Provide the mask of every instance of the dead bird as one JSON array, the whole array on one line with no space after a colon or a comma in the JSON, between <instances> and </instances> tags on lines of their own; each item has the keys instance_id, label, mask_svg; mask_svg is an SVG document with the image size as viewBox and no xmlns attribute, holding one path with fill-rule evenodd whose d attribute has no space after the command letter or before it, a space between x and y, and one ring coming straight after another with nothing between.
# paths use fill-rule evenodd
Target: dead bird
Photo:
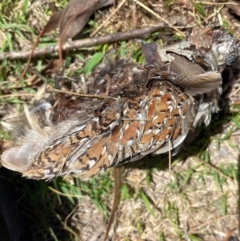
<instances>
[{"instance_id":1,"label":"dead bird","mask_svg":"<svg viewBox=\"0 0 240 241\"><path fill-rule=\"evenodd\" d=\"M150 44L143 44L143 53L145 57L144 65L132 63L123 76L128 79L125 84L111 89L115 82L109 81L110 89L105 98L100 100L93 99L85 102L77 100L56 105L61 109L52 108L45 112L47 121L44 121L45 125L41 125L39 116L31 113L26 109L25 110L29 126L25 134L18 139L15 146L5 151L1 158L2 165L9 169L20 172L27 178L38 179L51 179L58 176L72 175L77 174L83 180L104 172L107 168L138 160L149 154L159 154L178 149L182 144L190 131L203 123L209 125L212 113L217 112L219 108L218 104L222 88L222 80L221 71L227 66L233 65L238 59L238 45L234 38L224 31L208 27L198 32L193 32L187 39L170 46L160 47L154 42ZM59 113L63 111L65 118L57 119L52 117Z\"/></svg>"}]
</instances>

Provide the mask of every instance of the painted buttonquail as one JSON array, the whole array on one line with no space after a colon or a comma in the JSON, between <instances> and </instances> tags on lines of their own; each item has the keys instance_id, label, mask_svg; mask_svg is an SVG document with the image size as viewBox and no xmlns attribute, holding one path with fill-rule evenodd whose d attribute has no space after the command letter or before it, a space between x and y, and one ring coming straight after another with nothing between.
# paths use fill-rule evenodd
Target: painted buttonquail
<instances>
[{"instance_id":1,"label":"painted buttonquail","mask_svg":"<svg viewBox=\"0 0 240 241\"><path fill-rule=\"evenodd\" d=\"M230 65L238 59L238 45L233 37L224 31L208 27L192 32L187 39L170 46L160 47L154 42L142 45L145 61L143 66L133 63L123 77L128 79L126 84L112 90L104 100L95 100L83 102L80 100L76 100L65 107L60 108L66 119L60 118L57 124L52 119L54 109L45 111L50 113L48 120L40 121L38 116L25 110L29 126L24 136L20 137L14 146L4 152L1 158L2 165L9 169L20 172L27 178L38 179L51 179L58 176L77 174L84 180L104 171L110 167L137 160L149 154L161 154L178 148L183 142L190 130L204 122L207 126L210 122L212 113L218 111L218 100L221 94L222 77L221 72L225 67Z\"/></svg>"}]
</instances>

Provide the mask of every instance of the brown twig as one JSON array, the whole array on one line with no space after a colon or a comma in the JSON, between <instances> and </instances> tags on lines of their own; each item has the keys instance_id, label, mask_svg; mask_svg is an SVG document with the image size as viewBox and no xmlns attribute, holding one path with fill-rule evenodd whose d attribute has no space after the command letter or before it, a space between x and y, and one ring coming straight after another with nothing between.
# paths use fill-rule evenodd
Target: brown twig
<instances>
[{"instance_id":1,"label":"brown twig","mask_svg":"<svg viewBox=\"0 0 240 241\"><path fill-rule=\"evenodd\" d=\"M125 3L126 1L127 0L123 0L122 2L118 4L118 5L113 11L107 18L104 22L99 25L95 31L92 32L90 36L92 37L95 36L98 31L107 25L112 17L117 14L117 13Z\"/></svg>"},{"instance_id":2,"label":"brown twig","mask_svg":"<svg viewBox=\"0 0 240 241\"><path fill-rule=\"evenodd\" d=\"M235 213L231 213L233 214L227 214L227 215L214 218L202 223L201 223L198 225L192 228L187 232L190 234L192 234L196 232L196 230L201 229L199 230L203 230L204 227L220 220L231 216L236 216L239 214Z\"/></svg>"},{"instance_id":3,"label":"brown twig","mask_svg":"<svg viewBox=\"0 0 240 241\"><path fill-rule=\"evenodd\" d=\"M27 97L36 96L36 94L26 93L12 93L14 94L10 94L2 95L1 94L0 99L8 98L21 97Z\"/></svg>"},{"instance_id":4,"label":"brown twig","mask_svg":"<svg viewBox=\"0 0 240 241\"><path fill-rule=\"evenodd\" d=\"M79 97L90 98L105 99L107 98L107 96L97 95L93 95L89 94L79 93L63 90L61 90L53 88L49 85L47 85L45 89L46 92L49 93L54 93L67 94L71 96L75 96ZM1 99L1 95L0 97Z\"/></svg>"},{"instance_id":5,"label":"brown twig","mask_svg":"<svg viewBox=\"0 0 240 241\"><path fill-rule=\"evenodd\" d=\"M161 16L157 14L149 8L144 4L141 2L137 0L134 0L134 2L135 2L140 6L146 10L161 21L163 22L173 29L179 34L181 35L179 36L184 36L186 35L182 32L178 30L178 29L165 19L161 17Z\"/></svg>"},{"instance_id":6,"label":"brown twig","mask_svg":"<svg viewBox=\"0 0 240 241\"><path fill-rule=\"evenodd\" d=\"M224 241L229 241L232 236L232 235L236 230L236 228L234 228L227 233L225 238Z\"/></svg>"},{"instance_id":7,"label":"brown twig","mask_svg":"<svg viewBox=\"0 0 240 241\"><path fill-rule=\"evenodd\" d=\"M116 33L109 35L99 37L91 38L84 39L75 41L72 43L68 43L64 44L63 48L63 51L66 51L75 49L83 47L91 47L102 44L108 44L121 41L139 38L144 38L142 39L149 37L149 35L163 28L168 28L167 24L161 23L154 26L151 26L135 30L124 32ZM31 53L31 51L12 51L14 52L10 52L2 53L0 55L0 60L9 59L13 60L20 59L27 59ZM35 50L32 57L37 57L46 55L56 53L59 51L59 47L55 45L56 46L52 46L44 48L40 48Z\"/></svg>"},{"instance_id":8,"label":"brown twig","mask_svg":"<svg viewBox=\"0 0 240 241\"><path fill-rule=\"evenodd\" d=\"M44 32L44 28L39 34L37 37L37 39L32 47L32 48L28 56L28 58L26 66L23 71L19 79L20 80L24 77L28 69L28 67L30 64L34 51L36 48L40 40L40 39L42 36Z\"/></svg>"},{"instance_id":9,"label":"brown twig","mask_svg":"<svg viewBox=\"0 0 240 241\"><path fill-rule=\"evenodd\" d=\"M119 203L121 198L121 193L122 179L121 174L123 169L120 165L120 167L115 167L113 168L114 186L114 198L110 215L107 225L106 229L105 234L102 240L105 241L107 240L108 234L110 230L112 224L114 220L115 216L118 206Z\"/></svg>"}]
</instances>

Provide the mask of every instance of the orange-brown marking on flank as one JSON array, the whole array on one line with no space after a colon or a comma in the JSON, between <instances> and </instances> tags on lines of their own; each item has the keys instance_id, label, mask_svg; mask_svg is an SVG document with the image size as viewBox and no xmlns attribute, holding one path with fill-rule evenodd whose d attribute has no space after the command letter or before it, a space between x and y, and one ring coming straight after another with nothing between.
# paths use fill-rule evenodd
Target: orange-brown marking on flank
<instances>
[{"instance_id":1,"label":"orange-brown marking on flank","mask_svg":"<svg viewBox=\"0 0 240 241\"><path fill-rule=\"evenodd\" d=\"M118 125L117 127L116 125L112 131L111 138L111 142L115 142L114 143L118 141L120 137L120 126Z\"/></svg>"},{"instance_id":2,"label":"orange-brown marking on flank","mask_svg":"<svg viewBox=\"0 0 240 241\"><path fill-rule=\"evenodd\" d=\"M183 102L184 101L188 99L189 99L189 95L186 93L182 93L182 96L181 94L182 98Z\"/></svg>"},{"instance_id":3,"label":"orange-brown marking on flank","mask_svg":"<svg viewBox=\"0 0 240 241\"><path fill-rule=\"evenodd\" d=\"M150 90L150 96L155 96L155 97L159 98L159 94L160 94L159 89L159 88L154 87L154 88ZM157 96L158 96L158 97L157 97Z\"/></svg>"},{"instance_id":4,"label":"orange-brown marking on flank","mask_svg":"<svg viewBox=\"0 0 240 241\"><path fill-rule=\"evenodd\" d=\"M146 145L146 147L148 147L151 141L151 140L154 136L152 132L148 134L143 134L139 142L139 144Z\"/></svg>"},{"instance_id":5,"label":"orange-brown marking on flank","mask_svg":"<svg viewBox=\"0 0 240 241\"><path fill-rule=\"evenodd\" d=\"M136 130L139 126L139 121L137 120L133 121L132 121L127 129L123 131L123 135L119 142L120 144L121 145L125 146L130 139L135 140L136 140Z\"/></svg>"},{"instance_id":6,"label":"orange-brown marking on flank","mask_svg":"<svg viewBox=\"0 0 240 241\"><path fill-rule=\"evenodd\" d=\"M181 103L182 102L182 98L178 95L177 97L176 95L176 103Z\"/></svg>"},{"instance_id":7,"label":"orange-brown marking on flank","mask_svg":"<svg viewBox=\"0 0 240 241\"><path fill-rule=\"evenodd\" d=\"M22 174L23 177L26 177L32 179L30 178L39 179L44 178L45 174L44 175L44 170L42 169L43 170L39 169L41 170L25 170Z\"/></svg>"},{"instance_id":8,"label":"orange-brown marking on flank","mask_svg":"<svg viewBox=\"0 0 240 241\"><path fill-rule=\"evenodd\" d=\"M138 144L146 146L145 148L147 148L149 144L147 144L151 141L151 137L152 139L154 135L153 136L153 132L149 133L150 134L146 134L144 133L150 129L154 130L156 128L153 124L153 123L149 121L147 122L146 122L143 132L142 136L141 136L139 141Z\"/></svg>"},{"instance_id":9,"label":"orange-brown marking on flank","mask_svg":"<svg viewBox=\"0 0 240 241\"><path fill-rule=\"evenodd\" d=\"M152 131L155 127L155 126L152 122L148 121L149 122L146 122L143 133L144 133L150 129L152 129Z\"/></svg>"},{"instance_id":10,"label":"orange-brown marking on flank","mask_svg":"<svg viewBox=\"0 0 240 241\"><path fill-rule=\"evenodd\" d=\"M166 124L165 123L165 128L169 127L173 128L174 127L176 123L175 118L169 118Z\"/></svg>"},{"instance_id":11,"label":"orange-brown marking on flank","mask_svg":"<svg viewBox=\"0 0 240 241\"><path fill-rule=\"evenodd\" d=\"M174 108L171 114L171 116L179 115L179 109L178 108Z\"/></svg>"},{"instance_id":12,"label":"orange-brown marking on flank","mask_svg":"<svg viewBox=\"0 0 240 241\"><path fill-rule=\"evenodd\" d=\"M167 111L163 113L156 113L158 114L156 119L152 120L152 123L155 125L160 123L161 125L163 123L165 118L169 116L170 112L169 114L169 111Z\"/></svg>"},{"instance_id":13,"label":"orange-brown marking on flank","mask_svg":"<svg viewBox=\"0 0 240 241\"><path fill-rule=\"evenodd\" d=\"M97 157L99 157L96 163L91 169L87 171L82 174L81 173L81 178L85 179L88 178L89 178L94 175L98 174L99 171L102 166L105 165L108 167L109 166L108 155L107 157L108 153L109 152L105 152L104 156L103 154L102 156L100 152L100 155ZM101 149L102 152L102 149L103 145L98 142L94 148L93 150L95 150L97 149L98 154ZM103 141L104 145L106 145L109 138L105 137ZM109 142L108 144L110 144Z\"/></svg>"},{"instance_id":14,"label":"orange-brown marking on flank","mask_svg":"<svg viewBox=\"0 0 240 241\"><path fill-rule=\"evenodd\" d=\"M184 104L182 108L182 116L185 116L188 110L189 106L186 104Z\"/></svg>"},{"instance_id":15,"label":"orange-brown marking on flank","mask_svg":"<svg viewBox=\"0 0 240 241\"><path fill-rule=\"evenodd\" d=\"M152 137L153 138L156 139L155 135L156 137L156 135L153 134L154 129L156 129L156 128L153 124L152 122L147 122L144 129L143 134L140 140L140 144L144 144L144 145L150 142L151 142ZM148 134L146 134L144 133L150 129L152 129L152 131Z\"/></svg>"},{"instance_id":16,"label":"orange-brown marking on flank","mask_svg":"<svg viewBox=\"0 0 240 241\"><path fill-rule=\"evenodd\" d=\"M59 147L58 150L56 150L53 152L47 154L47 155L51 160L52 161L59 161L69 153L70 153L70 152L72 148L71 146L69 147L64 147L60 149Z\"/></svg>"},{"instance_id":17,"label":"orange-brown marking on flank","mask_svg":"<svg viewBox=\"0 0 240 241\"><path fill-rule=\"evenodd\" d=\"M107 145L107 141L109 141L109 137L105 137L100 140L99 139L96 143L92 145L90 149L89 149L85 152L75 161L73 165L73 169L80 170L84 168L89 164L89 160L95 158L98 163L102 155L102 151L104 147L104 145Z\"/></svg>"},{"instance_id":18,"label":"orange-brown marking on flank","mask_svg":"<svg viewBox=\"0 0 240 241\"><path fill-rule=\"evenodd\" d=\"M167 100L170 98L172 98L170 94L165 94L160 100L158 107L157 106L158 111L163 111L167 109L168 109L168 108Z\"/></svg>"},{"instance_id":19,"label":"orange-brown marking on flank","mask_svg":"<svg viewBox=\"0 0 240 241\"><path fill-rule=\"evenodd\" d=\"M166 128L164 128L159 134L157 140L158 141L165 141L166 136L169 134L169 130Z\"/></svg>"},{"instance_id":20,"label":"orange-brown marking on flank","mask_svg":"<svg viewBox=\"0 0 240 241\"><path fill-rule=\"evenodd\" d=\"M126 113L124 117L126 118L133 119L135 117L136 113L136 109L130 108L127 113Z\"/></svg>"},{"instance_id":21,"label":"orange-brown marking on flank","mask_svg":"<svg viewBox=\"0 0 240 241\"><path fill-rule=\"evenodd\" d=\"M34 162L32 162L30 166L35 164L38 163L38 165L36 166L42 167L47 166L49 161L52 162L57 162L61 161L63 157L65 157L71 152L72 148L72 146L67 146L63 144L60 143L52 149L49 148L45 150L38 156ZM49 164L52 165L52 164L53 163ZM39 165L40 164L42 165Z\"/></svg>"},{"instance_id":22,"label":"orange-brown marking on flank","mask_svg":"<svg viewBox=\"0 0 240 241\"><path fill-rule=\"evenodd\" d=\"M148 108L147 121L151 121L153 116L156 111L156 106L157 100L155 99L153 100L152 100L148 106Z\"/></svg>"},{"instance_id":23,"label":"orange-brown marking on flank","mask_svg":"<svg viewBox=\"0 0 240 241\"><path fill-rule=\"evenodd\" d=\"M172 139L173 140L177 139L179 136L181 131L181 127L179 126L177 127L176 127L173 134Z\"/></svg>"},{"instance_id":24,"label":"orange-brown marking on flank","mask_svg":"<svg viewBox=\"0 0 240 241\"><path fill-rule=\"evenodd\" d=\"M112 108L108 110L102 114L102 118L103 122L107 123L111 123L113 119L114 120L116 119L116 115L119 110L117 109L118 110L113 110Z\"/></svg>"},{"instance_id":25,"label":"orange-brown marking on flank","mask_svg":"<svg viewBox=\"0 0 240 241\"><path fill-rule=\"evenodd\" d=\"M56 168L60 174L60 171L61 173L63 167L65 164L66 160L72 149L71 145L67 147L63 145L58 144L57 146L57 150L55 149L48 149L41 153L28 167L24 172L23 175L29 178L34 177L35 179L44 178L46 169L47 170Z\"/></svg>"},{"instance_id":26,"label":"orange-brown marking on flank","mask_svg":"<svg viewBox=\"0 0 240 241\"><path fill-rule=\"evenodd\" d=\"M82 139L86 137L87 136L91 136L92 134L92 127L89 123L89 125L87 125L84 129L79 131L78 135L79 139Z\"/></svg>"}]
</instances>

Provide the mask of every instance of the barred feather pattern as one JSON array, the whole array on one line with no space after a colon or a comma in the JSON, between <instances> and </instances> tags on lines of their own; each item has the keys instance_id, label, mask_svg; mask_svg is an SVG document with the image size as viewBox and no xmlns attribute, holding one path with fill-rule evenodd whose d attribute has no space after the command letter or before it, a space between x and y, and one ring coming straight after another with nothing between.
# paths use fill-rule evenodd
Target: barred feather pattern
<instances>
[{"instance_id":1,"label":"barred feather pattern","mask_svg":"<svg viewBox=\"0 0 240 241\"><path fill-rule=\"evenodd\" d=\"M3 166L12 170L20 172L27 178L38 179L51 179L58 176L72 175L77 174L84 180L103 172L109 167L121 165L127 162L135 161L149 154L161 154L177 148L181 145L191 129L203 122L209 124L212 112L218 111L218 99L220 95L222 79L219 68L232 63L238 58L238 46L233 37L229 40L229 36L226 32L213 31L208 28L203 31L202 36L206 35L206 43L200 43L200 37L196 34L177 47L168 47L164 51L155 43L142 45L146 61L144 66L133 65L128 78L131 82L112 92L102 101L93 100L89 102L82 103L77 111L72 113L70 117L54 125L50 120L46 120L47 124L43 127L38 116L25 110L27 118L30 124L25 136L21 137L16 145L3 153L1 160ZM224 50L224 43L226 49L231 49L230 53ZM47 113L53 111L49 109L44 112L49 117Z\"/></svg>"}]
</instances>

